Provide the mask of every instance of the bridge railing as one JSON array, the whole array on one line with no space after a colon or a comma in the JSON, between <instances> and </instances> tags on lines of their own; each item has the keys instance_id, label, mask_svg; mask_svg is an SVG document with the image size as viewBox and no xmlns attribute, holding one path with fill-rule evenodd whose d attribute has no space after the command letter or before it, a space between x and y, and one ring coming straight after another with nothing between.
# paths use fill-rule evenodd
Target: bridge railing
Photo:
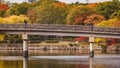
<instances>
[{"instance_id":1,"label":"bridge railing","mask_svg":"<svg viewBox=\"0 0 120 68\"><path fill-rule=\"evenodd\" d=\"M0 28L24 28L24 24L0 24Z\"/></svg>"},{"instance_id":2,"label":"bridge railing","mask_svg":"<svg viewBox=\"0 0 120 68\"><path fill-rule=\"evenodd\" d=\"M120 33L120 28L116 28L108 27L94 27L93 31L97 32L95 31L100 32L109 32L116 33L114 32L119 33Z\"/></svg>"},{"instance_id":3,"label":"bridge railing","mask_svg":"<svg viewBox=\"0 0 120 68\"><path fill-rule=\"evenodd\" d=\"M32 29L37 30L58 30L65 31L63 30L76 31L88 31L101 32L113 32L120 33L120 28L112 28L108 27L110 28L106 27L95 27L89 26L75 25L63 25L49 24L27 24L26 29L24 24L0 24L0 30L3 29L25 29L34 30Z\"/></svg>"}]
</instances>

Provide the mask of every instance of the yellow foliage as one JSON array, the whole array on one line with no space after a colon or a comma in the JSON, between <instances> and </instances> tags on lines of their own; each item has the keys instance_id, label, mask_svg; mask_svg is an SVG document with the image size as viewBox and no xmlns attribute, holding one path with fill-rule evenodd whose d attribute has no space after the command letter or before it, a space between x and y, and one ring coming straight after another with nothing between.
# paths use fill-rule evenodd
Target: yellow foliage
<instances>
[{"instance_id":1,"label":"yellow foliage","mask_svg":"<svg viewBox=\"0 0 120 68\"><path fill-rule=\"evenodd\" d=\"M102 21L102 22L98 24L98 26L109 27L110 27L110 25L108 21Z\"/></svg>"},{"instance_id":2,"label":"yellow foliage","mask_svg":"<svg viewBox=\"0 0 120 68\"><path fill-rule=\"evenodd\" d=\"M101 38L96 38L95 41L97 43L101 42Z\"/></svg>"},{"instance_id":3,"label":"yellow foliage","mask_svg":"<svg viewBox=\"0 0 120 68\"><path fill-rule=\"evenodd\" d=\"M107 41L103 38L95 38L95 42L98 43Z\"/></svg>"},{"instance_id":4,"label":"yellow foliage","mask_svg":"<svg viewBox=\"0 0 120 68\"><path fill-rule=\"evenodd\" d=\"M108 27L119 27L120 29L120 19L116 18L112 18L114 19L105 20L107 21L102 21L101 23L97 24L97 26ZM96 38L95 41L97 43L104 42L108 41L106 39L102 38Z\"/></svg>"},{"instance_id":5,"label":"yellow foliage","mask_svg":"<svg viewBox=\"0 0 120 68\"><path fill-rule=\"evenodd\" d=\"M102 22L98 24L98 26L107 27L120 27L120 20L117 18L112 18L114 19L105 20L107 21L102 21Z\"/></svg>"},{"instance_id":6,"label":"yellow foliage","mask_svg":"<svg viewBox=\"0 0 120 68\"><path fill-rule=\"evenodd\" d=\"M23 23L24 21L25 20L29 22L30 23L31 23L29 19L29 18L24 15L18 15L20 16L13 15L5 18L0 18L0 23L3 23L8 24L6 23L11 24Z\"/></svg>"},{"instance_id":7,"label":"yellow foliage","mask_svg":"<svg viewBox=\"0 0 120 68\"><path fill-rule=\"evenodd\" d=\"M0 35L0 41L3 41L5 37L5 35L1 34Z\"/></svg>"}]
</instances>

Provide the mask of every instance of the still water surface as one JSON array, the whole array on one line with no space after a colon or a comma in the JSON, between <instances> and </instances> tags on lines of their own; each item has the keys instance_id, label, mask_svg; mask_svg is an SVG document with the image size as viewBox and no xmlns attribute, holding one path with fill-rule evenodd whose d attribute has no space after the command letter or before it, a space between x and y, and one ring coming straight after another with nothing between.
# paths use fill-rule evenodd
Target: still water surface
<instances>
[{"instance_id":1,"label":"still water surface","mask_svg":"<svg viewBox=\"0 0 120 68\"><path fill-rule=\"evenodd\" d=\"M22 51L0 51L0 68L120 68L120 53L118 52L109 52L106 54L102 54L99 52L97 52L97 53L93 59L91 58L89 58L88 53L87 51L79 51L81 50L76 51L72 50L74 51L60 50L54 50L50 51L38 50L36 51L32 50L34 51L29 51L29 58L23 58L22 55Z\"/></svg>"}]
</instances>

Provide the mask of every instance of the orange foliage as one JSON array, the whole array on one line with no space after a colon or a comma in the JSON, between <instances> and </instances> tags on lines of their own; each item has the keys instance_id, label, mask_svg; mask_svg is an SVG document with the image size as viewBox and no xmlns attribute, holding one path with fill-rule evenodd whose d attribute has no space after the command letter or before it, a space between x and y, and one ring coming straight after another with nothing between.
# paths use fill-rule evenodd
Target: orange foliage
<instances>
[{"instance_id":1,"label":"orange foliage","mask_svg":"<svg viewBox=\"0 0 120 68\"><path fill-rule=\"evenodd\" d=\"M99 23L104 20L106 20L105 17L99 14L93 14L89 16L88 15L85 21L85 25L86 24L92 23L91 22L95 25Z\"/></svg>"},{"instance_id":2,"label":"orange foliage","mask_svg":"<svg viewBox=\"0 0 120 68\"><path fill-rule=\"evenodd\" d=\"M93 9L95 9L98 4L99 3L91 3L86 6Z\"/></svg>"},{"instance_id":3,"label":"orange foliage","mask_svg":"<svg viewBox=\"0 0 120 68\"><path fill-rule=\"evenodd\" d=\"M77 14L76 14L74 18L74 22L73 25L80 25L78 24L84 25L84 21L86 18L88 14L86 11L84 14L80 16Z\"/></svg>"},{"instance_id":4,"label":"orange foliage","mask_svg":"<svg viewBox=\"0 0 120 68\"><path fill-rule=\"evenodd\" d=\"M62 2L57 2L59 3L55 3L54 6L56 7L60 7L64 9L65 8L67 8L67 5L66 4Z\"/></svg>"},{"instance_id":5,"label":"orange foliage","mask_svg":"<svg viewBox=\"0 0 120 68\"><path fill-rule=\"evenodd\" d=\"M72 24L76 25L80 24L83 20L83 17L76 14L74 18L74 23Z\"/></svg>"},{"instance_id":6,"label":"orange foliage","mask_svg":"<svg viewBox=\"0 0 120 68\"><path fill-rule=\"evenodd\" d=\"M120 17L117 22L116 20L116 22L111 24L111 26L120 28Z\"/></svg>"}]
</instances>

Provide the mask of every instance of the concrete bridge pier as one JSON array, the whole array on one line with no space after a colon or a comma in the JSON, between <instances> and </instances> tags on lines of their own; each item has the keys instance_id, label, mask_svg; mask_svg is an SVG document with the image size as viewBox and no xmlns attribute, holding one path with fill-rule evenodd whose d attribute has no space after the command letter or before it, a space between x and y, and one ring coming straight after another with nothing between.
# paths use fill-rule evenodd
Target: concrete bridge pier
<instances>
[{"instance_id":1,"label":"concrete bridge pier","mask_svg":"<svg viewBox=\"0 0 120 68\"><path fill-rule=\"evenodd\" d=\"M28 58L23 58L23 68L28 68Z\"/></svg>"},{"instance_id":2,"label":"concrete bridge pier","mask_svg":"<svg viewBox=\"0 0 120 68\"><path fill-rule=\"evenodd\" d=\"M28 57L28 35L27 34L23 34L22 36L23 42L23 57Z\"/></svg>"},{"instance_id":3,"label":"concrete bridge pier","mask_svg":"<svg viewBox=\"0 0 120 68\"><path fill-rule=\"evenodd\" d=\"M94 56L94 46L93 48L94 41L94 37L89 37L90 47L90 51L89 56L93 58Z\"/></svg>"}]
</instances>

